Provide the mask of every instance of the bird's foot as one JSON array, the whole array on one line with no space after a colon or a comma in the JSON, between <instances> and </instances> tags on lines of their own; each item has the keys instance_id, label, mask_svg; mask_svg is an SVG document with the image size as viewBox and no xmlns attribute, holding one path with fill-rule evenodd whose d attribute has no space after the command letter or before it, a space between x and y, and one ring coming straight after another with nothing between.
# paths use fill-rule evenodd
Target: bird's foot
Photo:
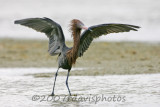
<instances>
[{"instance_id":1,"label":"bird's foot","mask_svg":"<svg viewBox=\"0 0 160 107\"><path fill-rule=\"evenodd\" d=\"M55 96L55 95L52 91L52 94L49 96Z\"/></svg>"},{"instance_id":2,"label":"bird's foot","mask_svg":"<svg viewBox=\"0 0 160 107\"><path fill-rule=\"evenodd\" d=\"M77 94L72 94L72 96L77 96Z\"/></svg>"}]
</instances>

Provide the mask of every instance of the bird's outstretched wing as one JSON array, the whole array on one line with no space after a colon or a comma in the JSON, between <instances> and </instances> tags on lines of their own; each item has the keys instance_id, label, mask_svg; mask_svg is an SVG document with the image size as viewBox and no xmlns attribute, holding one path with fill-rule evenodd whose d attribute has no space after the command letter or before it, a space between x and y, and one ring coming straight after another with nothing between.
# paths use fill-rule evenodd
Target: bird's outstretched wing
<instances>
[{"instance_id":1,"label":"bird's outstretched wing","mask_svg":"<svg viewBox=\"0 0 160 107\"><path fill-rule=\"evenodd\" d=\"M83 54L89 47L94 38L96 38L100 36L105 35L112 33L127 32L131 31L129 30L137 31L137 29L141 27L138 26L125 24L116 24L113 23L109 24L104 24L92 26L88 28L89 29L85 31L81 34L80 43L80 44L78 52L78 57L81 57Z\"/></svg>"},{"instance_id":2,"label":"bird's outstretched wing","mask_svg":"<svg viewBox=\"0 0 160 107\"><path fill-rule=\"evenodd\" d=\"M32 28L37 31L40 32L45 33L49 39L49 47L48 52L49 50L50 55L56 55L62 52L61 51L63 44L65 44L65 39L61 26L59 24L48 18L26 18L28 19L17 20L16 19L15 24L18 24L26 26L30 28Z\"/></svg>"}]
</instances>

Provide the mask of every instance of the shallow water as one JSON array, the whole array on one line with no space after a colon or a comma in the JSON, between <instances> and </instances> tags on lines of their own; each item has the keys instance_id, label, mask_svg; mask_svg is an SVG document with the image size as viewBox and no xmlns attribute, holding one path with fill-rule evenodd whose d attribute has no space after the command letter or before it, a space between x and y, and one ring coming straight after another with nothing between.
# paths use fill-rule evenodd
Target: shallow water
<instances>
[{"instance_id":1,"label":"shallow water","mask_svg":"<svg viewBox=\"0 0 160 107\"><path fill-rule=\"evenodd\" d=\"M53 76L57 68L49 68L51 69L43 68L13 68L15 69L9 68L5 69L1 68L0 71L0 103L1 107L14 107L27 106L25 107L34 106L39 106L41 107L46 106L50 107L51 106L67 106L65 105L72 106L99 106L103 107L110 106L134 106L151 107L149 106L160 107L160 74L134 75L117 75L95 76L70 76L69 80L69 84L71 91L73 95L69 99L67 89L65 83L66 76L58 76L56 84L55 92L56 96L54 97L48 96L51 94L54 76L52 78L42 77L35 77L31 74L42 73L53 73ZM65 72L64 70L60 70L60 72ZM29 73L31 75L25 75ZM76 68L73 70L77 70ZM77 68L80 69L82 68Z\"/></svg>"}]
</instances>

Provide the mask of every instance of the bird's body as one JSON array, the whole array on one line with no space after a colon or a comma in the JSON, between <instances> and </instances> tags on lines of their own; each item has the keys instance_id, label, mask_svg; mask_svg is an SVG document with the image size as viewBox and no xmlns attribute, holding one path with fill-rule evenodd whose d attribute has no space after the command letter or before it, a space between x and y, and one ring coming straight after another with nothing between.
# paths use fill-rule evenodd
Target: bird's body
<instances>
[{"instance_id":1,"label":"bird's body","mask_svg":"<svg viewBox=\"0 0 160 107\"><path fill-rule=\"evenodd\" d=\"M71 48L66 47L65 49L64 47L62 54L61 53L58 57L58 64L59 68L68 69L66 70L71 70L72 67L69 63L67 57L67 52L71 50Z\"/></svg>"},{"instance_id":2,"label":"bird's body","mask_svg":"<svg viewBox=\"0 0 160 107\"><path fill-rule=\"evenodd\" d=\"M15 21L15 24L19 24L32 28L37 31L40 32L45 33L49 39L49 47L48 51L52 56L57 55L58 55L58 69L55 75L55 79L53 89L52 95L54 95L54 90L57 74L58 76L58 72L59 68L67 69L68 71L67 79L66 80L66 84L70 95L71 95L70 90L68 86L68 81L69 73L72 67L72 65L76 63L77 58L83 56L84 53L89 47L94 38L96 38L100 36L110 34L110 33L129 32L130 30L137 31L138 26L126 24L117 24L113 23L107 24L103 24L92 26L88 28L84 26L84 24L80 21L76 19L73 19L71 22L71 26L70 31L72 32L73 42L73 47L70 48L66 46L65 41L65 37L63 33L63 31L60 25L52 20L48 18L27 18L29 19L24 19ZM81 30L84 29L86 30L81 34Z\"/></svg>"}]
</instances>

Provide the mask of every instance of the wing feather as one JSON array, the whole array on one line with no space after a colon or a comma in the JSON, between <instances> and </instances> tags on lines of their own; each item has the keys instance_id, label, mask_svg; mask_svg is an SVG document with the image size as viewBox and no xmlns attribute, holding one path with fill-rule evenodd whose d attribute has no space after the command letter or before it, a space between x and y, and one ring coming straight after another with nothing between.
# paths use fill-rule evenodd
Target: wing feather
<instances>
[{"instance_id":1,"label":"wing feather","mask_svg":"<svg viewBox=\"0 0 160 107\"><path fill-rule=\"evenodd\" d=\"M109 24L102 24L89 27L88 30L84 31L81 35L80 42L79 50L78 51L78 55L79 57L83 56L83 54L89 47L94 38L96 38L100 36L105 35L112 33L128 32L132 30L134 31L138 31L136 30L141 27L133 25L125 24L117 24L111 23Z\"/></svg>"},{"instance_id":2,"label":"wing feather","mask_svg":"<svg viewBox=\"0 0 160 107\"><path fill-rule=\"evenodd\" d=\"M59 54L62 50L59 49L62 49L63 44L65 44L65 39L61 26L59 24L48 18L26 18L28 19L17 20L16 19L15 24L18 24L23 25L27 27L31 28L39 32L45 33L49 39L49 48L48 50L51 55L55 55Z\"/></svg>"}]
</instances>

